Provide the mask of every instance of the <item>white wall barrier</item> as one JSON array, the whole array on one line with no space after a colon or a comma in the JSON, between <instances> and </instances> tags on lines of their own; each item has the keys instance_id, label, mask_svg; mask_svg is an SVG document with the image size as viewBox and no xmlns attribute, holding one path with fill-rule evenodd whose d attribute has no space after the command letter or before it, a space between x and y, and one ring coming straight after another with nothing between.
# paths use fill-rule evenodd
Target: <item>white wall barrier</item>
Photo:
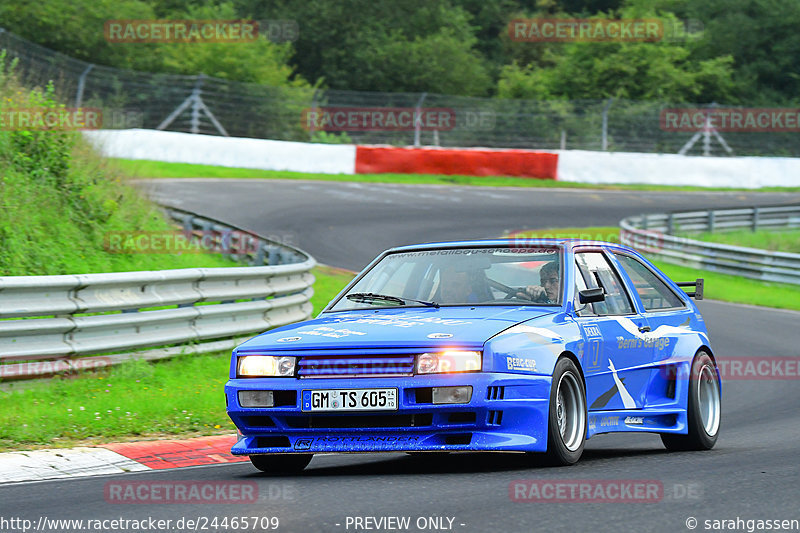
<instances>
[{"instance_id":1,"label":"white wall barrier","mask_svg":"<svg viewBox=\"0 0 800 533\"><path fill-rule=\"evenodd\" d=\"M153 130L133 129L129 130L100 130L83 132L89 140L105 156L118 158L213 165L231 167L316 173L341 174L354 174L356 147L352 145L318 144L258 139L226 137Z\"/></svg>"},{"instance_id":2,"label":"white wall barrier","mask_svg":"<svg viewBox=\"0 0 800 533\"><path fill-rule=\"evenodd\" d=\"M641 184L686 185L709 187L757 188L771 186L800 186L800 158L756 157L715 157L685 156L673 154L623 153L566 150L558 152L558 181L604 184Z\"/></svg>"}]
</instances>

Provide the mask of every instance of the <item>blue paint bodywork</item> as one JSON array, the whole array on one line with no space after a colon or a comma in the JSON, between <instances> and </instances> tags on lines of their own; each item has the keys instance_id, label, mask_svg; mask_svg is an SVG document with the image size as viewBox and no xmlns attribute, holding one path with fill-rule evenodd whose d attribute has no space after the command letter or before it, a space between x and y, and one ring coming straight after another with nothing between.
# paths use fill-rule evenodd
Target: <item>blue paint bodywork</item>
<instances>
[{"instance_id":1,"label":"blue paint bodywork","mask_svg":"<svg viewBox=\"0 0 800 533\"><path fill-rule=\"evenodd\" d=\"M682 290L631 248L607 243L564 240L540 240L535 244L563 248L564 276L562 306L491 305L364 309L330 312L330 305L315 319L271 330L243 343L234 350L225 391L228 413L242 435L232 449L234 454L400 451L546 451L552 374L559 357L572 357L584 377L588 410L587 439L598 433L633 431L687 433L688 378L693 357L701 347L710 353L708 335L696 305ZM344 358L349 356L396 357L399 364L416 354L447 349L482 351L483 356L481 372L383 377L266 378L236 378L236 357L251 354ZM575 311L575 251L602 251L619 273L636 311L624 316L579 316ZM306 413L299 406L304 391L318 389L397 388L397 411ZM645 262L681 298L684 308L646 313L631 280L613 257L613 252L623 252ZM283 404L272 408L244 408L239 405L238 392L244 390L278 390ZM471 400L464 404L432 404L426 392L432 387L472 386ZM367 271L388 253L456 247L509 247L509 240L442 243L403 247L384 252L363 271ZM359 280L359 275L334 301ZM650 332L640 333L648 325Z\"/></svg>"}]
</instances>

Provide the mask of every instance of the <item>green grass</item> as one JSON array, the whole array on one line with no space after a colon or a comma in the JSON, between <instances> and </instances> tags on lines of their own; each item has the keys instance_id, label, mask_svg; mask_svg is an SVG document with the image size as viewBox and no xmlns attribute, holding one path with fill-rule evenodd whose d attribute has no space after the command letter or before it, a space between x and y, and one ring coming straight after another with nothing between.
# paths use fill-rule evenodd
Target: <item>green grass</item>
<instances>
[{"instance_id":1,"label":"green grass","mask_svg":"<svg viewBox=\"0 0 800 533\"><path fill-rule=\"evenodd\" d=\"M705 282L704 298L730 302L786 309L800 310L800 287L788 284L764 282L671 264L650 256L653 263L669 277L675 281L692 281L697 278L703 278ZM619 227L590 227L588 228L570 228L549 230L529 231L517 234L521 237L556 238L579 238L589 240L604 240L612 242L619 242Z\"/></svg>"},{"instance_id":2,"label":"green grass","mask_svg":"<svg viewBox=\"0 0 800 533\"><path fill-rule=\"evenodd\" d=\"M800 230L762 231L753 232L748 230L736 230L738 231L691 234L681 234L692 239L708 242L713 242L731 245L785 252L800 253Z\"/></svg>"},{"instance_id":3,"label":"green grass","mask_svg":"<svg viewBox=\"0 0 800 533\"><path fill-rule=\"evenodd\" d=\"M162 212L128 182L128 176L119 166L99 156L77 131L27 131L0 128L0 276L46 275L202 267L234 266L232 262L216 254L176 254L114 253L105 249L106 237L111 234L171 233L175 231ZM53 89L29 90L19 85L4 57L0 52L0 114L6 109L59 108Z\"/></svg>"},{"instance_id":4,"label":"green grass","mask_svg":"<svg viewBox=\"0 0 800 533\"><path fill-rule=\"evenodd\" d=\"M225 413L223 386L228 379L230 352L208 355L182 356L159 362L135 361L93 373L87 373L71 378L58 377L34 382L9 382L0 389L0 450L30 449L40 447L61 447L167 436L183 437L221 433L233 433L235 428ZM312 303L316 313L348 283L354 275L340 269L320 265L313 272L317 279Z\"/></svg>"},{"instance_id":5,"label":"green grass","mask_svg":"<svg viewBox=\"0 0 800 533\"><path fill-rule=\"evenodd\" d=\"M139 178L228 178L251 179L288 179L351 182L479 186L506 187L571 188L585 189L667 191L748 190L746 189L735 189L634 184L590 184L538 179L492 176L484 177L453 175L395 174L362 174L356 175L308 173L248 169L184 163L171 163L142 160L115 159L115 163L127 172ZM770 187L759 190L766 191L799 192L800 187Z\"/></svg>"}]
</instances>

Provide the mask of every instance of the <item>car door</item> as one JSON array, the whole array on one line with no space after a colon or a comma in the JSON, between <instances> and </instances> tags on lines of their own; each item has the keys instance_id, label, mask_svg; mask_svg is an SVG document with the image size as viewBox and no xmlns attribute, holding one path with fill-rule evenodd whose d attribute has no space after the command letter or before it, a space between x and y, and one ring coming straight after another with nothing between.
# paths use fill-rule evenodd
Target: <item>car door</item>
<instances>
[{"instance_id":1,"label":"car door","mask_svg":"<svg viewBox=\"0 0 800 533\"><path fill-rule=\"evenodd\" d=\"M681 348L681 339L693 338L692 320L695 314L679 295L662 280L660 276L639 259L630 254L615 252L614 256L628 282L631 289L651 328L645 335L648 343L652 345L652 368L660 369L659 362L669 359L676 355L693 355L695 347L691 340L688 350ZM665 400L665 395L657 382L664 379L665 375L654 371L652 377L654 382L648 394L651 403Z\"/></svg>"},{"instance_id":2,"label":"car door","mask_svg":"<svg viewBox=\"0 0 800 533\"><path fill-rule=\"evenodd\" d=\"M584 336L584 364L589 410L637 409L643 407L648 375L639 372L638 366L652 361L652 347L640 342L642 333L649 327L646 318L637 313L620 277L604 252L598 249L576 251L576 301L578 291L587 288L602 288L605 296L604 301L586 305L576 302L576 320Z\"/></svg>"}]
</instances>

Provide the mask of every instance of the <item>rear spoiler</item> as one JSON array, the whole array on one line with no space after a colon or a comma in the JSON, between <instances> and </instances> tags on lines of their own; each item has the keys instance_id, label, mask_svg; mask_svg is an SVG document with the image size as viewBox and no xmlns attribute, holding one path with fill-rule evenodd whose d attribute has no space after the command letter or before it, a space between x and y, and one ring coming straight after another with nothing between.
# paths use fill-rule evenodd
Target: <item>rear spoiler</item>
<instances>
[{"instance_id":1,"label":"rear spoiler","mask_svg":"<svg viewBox=\"0 0 800 533\"><path fill-rule=\"evenodd\" d=\"M694 287L694 291L691 292L684 290L688 296L693 298L696 300L703 300L704 284L704 278L699 278L692 282L679 282L676 284L680 287Z\"/></svg>"}]
</instances>

